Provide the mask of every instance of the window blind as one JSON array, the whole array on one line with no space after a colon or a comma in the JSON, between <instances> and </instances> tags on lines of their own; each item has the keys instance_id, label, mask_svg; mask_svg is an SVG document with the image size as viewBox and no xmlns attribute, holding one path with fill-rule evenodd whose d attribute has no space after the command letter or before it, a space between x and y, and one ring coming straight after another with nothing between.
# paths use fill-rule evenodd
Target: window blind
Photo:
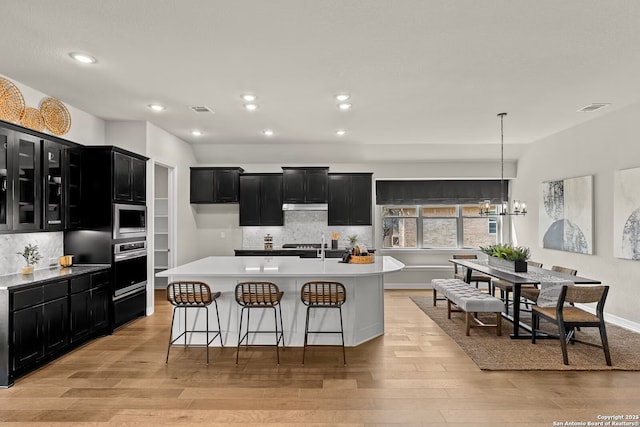
<instances>
[{"instance_id":1,"label":"window blind","mask_svg":"<svg viewBox=\"0 0 640 427\"><path fill-rule=\"evenodd\" d=\"M376 205L385 205L438 204L477 204L488 199L492 203L501 203L501 180L376 180ZM504 180L504 194L508 196L508 181Z\"/></svg>"}]
</instances>

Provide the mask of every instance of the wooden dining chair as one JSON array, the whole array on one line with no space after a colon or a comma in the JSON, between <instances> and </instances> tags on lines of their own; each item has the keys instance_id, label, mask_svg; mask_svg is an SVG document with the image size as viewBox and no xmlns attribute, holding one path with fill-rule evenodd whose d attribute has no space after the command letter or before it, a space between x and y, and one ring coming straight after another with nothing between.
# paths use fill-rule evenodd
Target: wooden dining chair
<instances>
[{"instance_id":1,"label":"wooden dining chair","mask_svg":"<svg viewBox=\"0 0 640 427\"><path fill-rule=\"evenodd\" d=\"M472 271L470 283L475 283L476 288L478 288L480 283L487 283L488 292L493 295L492 279L490 276L474 271ZM466 281L467 269L456 264L454 264L454 277L461 280ZM473 260L477 259L477 255L473 254L457 254L453 255L453 259L464 259Z\"/></svg>"},{"instance_id":2,"label":"wooden dining chair","mask_svg":"<svg viewBox=\"0 0 640 427\"><path fill-rule=\"evenodd\" d=\"M532 329L531 342L535 344L541 318L557 324L564 364L568 366L567 342L573 343L578 342L604 349L606 363L608 367L612 365L608 343L604 318L604 306L608 292L610 286L602 285L593 286L575 285L563 285L560 292L556 305L542 307L536 304L532 308ZM578 340L575 336L578 328L597 327L600 333L601 345ZM574 306L575 303L597 303L595 315Z\"/></svg>"},{"instance_id":3,"label":"wooden dining chair","mask_svg":"<svg viewBox=\"0 0 640 427\"><path fill-rule=\"evenodd\" d=\"M537 285L533 285L531 286L521 287L521 296L527 300L531 301L535 303L539 295L540 291ZM577 274L577 270L565 267L555 265L551 267L552 271L563 273L574 276L578 275Z\"/></svg>"}]
</instances>

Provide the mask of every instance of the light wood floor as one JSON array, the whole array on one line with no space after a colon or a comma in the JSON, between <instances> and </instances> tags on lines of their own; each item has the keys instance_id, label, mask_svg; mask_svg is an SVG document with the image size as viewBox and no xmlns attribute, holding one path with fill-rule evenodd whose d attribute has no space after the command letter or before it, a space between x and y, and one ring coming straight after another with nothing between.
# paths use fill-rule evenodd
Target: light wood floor
<instances>
[{"instance_id":1,"label":"light wood floor","mask_svg":"<svg viewBox=\"0 0 640 427\"><path fill-rule=\"evenodd\" d=\"M0 422L17 422L21 425L133 425L242 425L371 426L378 425L429 426L552 426L554 421L598 421L598 415L640 414L640 372L483 372L408 298L423 291L386 291L386 332L384 336L356 348L347 349L347 367L342 365L340 348L311 348L306 365L300 365L301 349L288 348L281 355L281 365L277 368L273 348L259 348L241 352L240 366L235 366L235 348L212 349L210 366L204 365L204 348L173 348L168 366L164 362L171 310L157 292L155 315L131 323L114 334L97 340L21 379L10 389L0 390Z\"/></svg>"}]
</instances>

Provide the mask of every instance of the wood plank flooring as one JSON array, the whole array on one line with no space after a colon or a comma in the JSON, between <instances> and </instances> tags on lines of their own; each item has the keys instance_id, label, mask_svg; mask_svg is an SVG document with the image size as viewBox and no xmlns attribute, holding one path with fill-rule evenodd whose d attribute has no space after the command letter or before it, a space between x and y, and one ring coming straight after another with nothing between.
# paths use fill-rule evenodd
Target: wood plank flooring
<instances>
[{"instance_id":1,"label":"wood plank flooring","mask_svg":"<svg viewBox=\"0 0 640 427\"><path fill-rule=\"evenodd\" d=\"M172 307L163 300L163 292L156 292L155 315L134 321L110 336L96 340L16 382L12 388L0 390L0 422L21 425L155 425L201 425L222 426L237 425L374 426L552 426L554 422L597 422L599 415L640 414L640 372L482 372L447 335L413 304L408 296L431 292L410 290L385 292L386 335L355 348L347 349L347 366L342 366L340 348L311 348L307 353L306 366L300 365L302 349L288 348L281 353L281 365L277 367L273 348L255 348L241 351L239 367L235 365L235 348L210 349L210 365L204 365L204 348L173 348L168 366L164 362Z\"/></svg>"}]
</instances>

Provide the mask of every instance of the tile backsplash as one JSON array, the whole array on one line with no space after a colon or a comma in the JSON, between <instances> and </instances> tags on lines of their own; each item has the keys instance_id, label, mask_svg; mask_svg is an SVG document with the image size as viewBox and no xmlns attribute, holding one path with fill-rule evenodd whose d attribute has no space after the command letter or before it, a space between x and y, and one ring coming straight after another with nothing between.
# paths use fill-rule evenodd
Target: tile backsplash
<instances>
[{"instance_id":1,"label":"tile backsplash","mask_svg":"<svg viewBox=\"0 0 640 427\"><path fill-rule=\"evenodd\" d=\"M22 251L26 245L30 244L37 245L42 258L35 266L36 269L48 268L50 258L58 259L63 253L64 241L63 232L47 232L43 233L30 233L10 234L0 235L0 276L20 273L21 267L25 266L25 259L16 252Z\"/></svg>"},{"instance_id":2,"label":"tile backsplash","mask_svg":"<svg viewBox=\"0 0 640 427\"><path fill-rule=\"evenodd\" d=\"M278 227L243 227L243 248L262 248L264 243L264 236L269 233L273 238L273 247L280 247L286 243L320 243L324 233L326 244L330 245L332 232L340 234L338 245L340 249L348 247L349 243L348 236L357 235L359 243L365 244L369 247L373 247L372 226L328 226L328 213L324 211L285 211L284 226Z\"/></svg>"}]
</instances>

